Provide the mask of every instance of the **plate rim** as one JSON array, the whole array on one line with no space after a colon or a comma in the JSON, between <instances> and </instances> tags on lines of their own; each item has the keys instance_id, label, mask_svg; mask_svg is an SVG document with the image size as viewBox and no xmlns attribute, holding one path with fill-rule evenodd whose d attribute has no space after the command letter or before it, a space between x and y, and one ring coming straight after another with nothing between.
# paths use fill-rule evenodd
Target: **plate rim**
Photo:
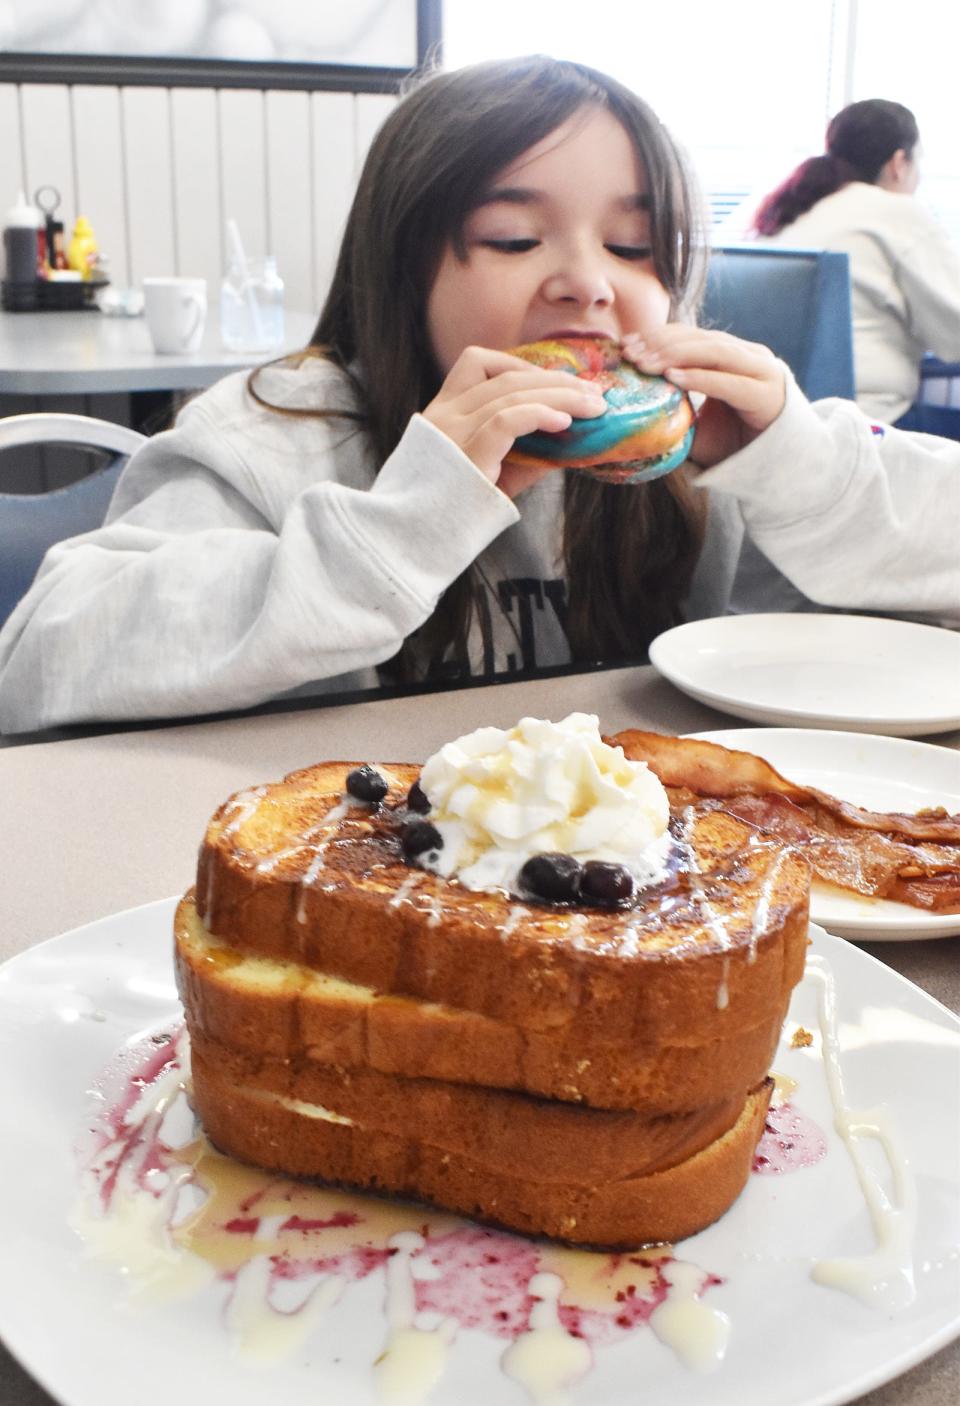
<instances>
[{"instance_id":1,"label":"plate rim","mask_svg":"<svg viewBox=\"0 0 960 1406\"><path fill-rule=\"evenodd\" d=\"M756 703L741 696L704 687L669 661L664 665L663 654L683 631L691 633L716 629L734 633L743 627L742 622L770 621L789 629L789 622L839 622L872 628L926 632L951 639L960 654L960 635L943 627L879 616L824 612L758 612L708 617L682 623L660 633L649 645L649 662L677 688L700 701L720 706L721 710L753 720L779 722L783 717L799 723L821 719L826 724L859 724L858 730L867 730L873 726L931 733L960 728L960 705L951 713L930 712L908 716L836 710L829 711L792 708L788 705Z\"/></svg>"},{"instance_id":2,"label":"plate rim","mask_svg":"<svg viewBox=\"0 0 960 1406\"><path fill-rule=\"evenodd\" d=\"M926 1334L921 1330L913 1342L884 1363L866 1367L856 1379L849 1380L838 1390L828 1388L795 1400L795 1406L842 1406L867 1392L896 1380L950 1345L960 1334L960 1315L960 1310ZM953 1032L960 1032L960 1016L920 986L872 954L850 946L815 922L811 926L812 950L824 949L828 958L836 955L840 962L860 966L865 963L878 973L891 992L891 1001L903 987L911 992L913 1000ZM0 970L8 974L24 958L27 962L53 945L71 944L97 928L108 928L100 937L107 938L113 922L147 914L158 920L172 916L179 894L115 912L55 935L16 954L5 962ZM5 1335L4 1343L14 1360L53 1397L44 1358L34 1367L32 1352L21 1353ZM77 1394L55 1397L67 1406L91 1406L95 1398L82 1386ZM854 999L859 1011L862 1001L856 991L844 984L845 999ZM0 1048L16 1039L15 1031L0 1031Z\"/></svg>"}]
</instances>

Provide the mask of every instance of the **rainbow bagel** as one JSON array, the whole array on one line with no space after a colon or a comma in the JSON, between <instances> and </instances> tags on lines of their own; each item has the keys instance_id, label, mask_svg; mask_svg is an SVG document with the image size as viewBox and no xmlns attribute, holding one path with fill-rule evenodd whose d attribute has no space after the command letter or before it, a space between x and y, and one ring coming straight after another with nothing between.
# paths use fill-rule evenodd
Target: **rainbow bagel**
<instances>
[{"instance_id":1,"label":"rainbow bagel","mask_svg":"<svg viewBox=\"0 0 960 1406\"><path fill-rule=\"evenodd\" d=\"M510 349L512 354L548 370L563 370L601 385L608 408L605 414L595 419L574 420L569 429L555 433L537 432L518 438L508 456L508 463L531 467L560 467L584 470L605 483L634 484L664 475L681 465L688 456L694 437L694 413L687 394L662 377L642 374L632 363L622 360L620 346L612 340L589 338L556 338Z\"/></svg>"}]
</instances>

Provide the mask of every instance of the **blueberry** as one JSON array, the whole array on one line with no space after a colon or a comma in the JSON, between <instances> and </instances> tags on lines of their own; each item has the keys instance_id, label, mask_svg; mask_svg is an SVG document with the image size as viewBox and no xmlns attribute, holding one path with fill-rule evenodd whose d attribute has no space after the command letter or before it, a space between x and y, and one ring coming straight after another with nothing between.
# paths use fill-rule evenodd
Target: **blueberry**
<instances>
[{"instance_id":1,"label":"blueberry","mask_svg":"<svg viewBox=\"0 0 960 1406\"><path fill-rule=\"evenodd\" d=\"M417 820L404 825L401 840L404 855L409 861L430 850L440 850L443 846L443 838L436 826L427 821Z\"/></svg>"},{"instance_id":2,"label":"blueberry","mask_svg":"<svg viewBox=\"0 0 960 1406\"><path fill-rule=\"evenodd\" d=\"M378 803L383 800L389 789L387 780L372 766L364 765L350 772L346 779L346 788L348 793L355 798L370 803Z\"/></svg>"},{"instance_id":3,"label":"blueberry","mask_svg":"<svg viewBox=\"0 0 960 1406\"><path fill-rule=\"evenodd\" d=\"M551 902L572 902L577 900L582 872L581 865L572 855L561 853L543 853L531 857L522 867L519 877L521 887L538 898Z\"/></svg>"},{"instance_id":4,"label":"blueberry","mask_svg":"<svg viewBox=\"0 0 960 1406\"><path fill-rule=\"evenodd\" d=\"M601 861L589 861L584 866L580 889L581 896L585 901L604 907L617 907L627 904L633 897L636 884L631 873L625 866L614 863Z\"/></svg>"},{"instance_id":5,"label":"blueberry","mask_svg":"<svg viewBox=\"0 0 960 1406\"><path fill-rule=\"evenodd\" d=\"M410 788L407 799L407 804L410 809L419 813L427 813L430 809L430 802L418 780Z\"/></svg>"}]
</instances>

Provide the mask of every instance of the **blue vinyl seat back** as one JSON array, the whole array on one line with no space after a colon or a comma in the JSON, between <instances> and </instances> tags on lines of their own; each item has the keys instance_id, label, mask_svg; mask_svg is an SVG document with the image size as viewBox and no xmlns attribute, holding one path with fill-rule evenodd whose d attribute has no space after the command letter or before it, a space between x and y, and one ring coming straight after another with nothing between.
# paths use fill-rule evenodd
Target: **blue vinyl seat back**
<instances>
[{"instance_id":1,"label":"blue vinyl seat back","mask_svg":"<svg viewBox=\"0 0 960 1406\"><path fill-rule=\"evenodd\" d=\"M960 407L916 402L896 424L899 428L956 440L960 440Z\"/></svg>"},{"instance_id":2,"label":"blue vinyl seat back","mask_svg":"<svg viewBox=\"0 0 960 1406\"><path fill-rule=\"evenodd\" d=\"M0 493L0 626L29 587L49 547L60 541L97 528L102 524L126 456L116 455L88 476L57 490L35 494Z\"/></svg>"},{"instance_id":3,"label":"blue vinyl seat back","mask_svg":"<svg viewBox=\"0 0 960 1406\"><path fill-rule=\"evenodd\" d=\"M711 253L701 324L765 345L790 366L801 389L811 401L831 397L855 398L849 263L847 253L786 249L764 245L717 247Z\"/></svg>"}]
</instances>

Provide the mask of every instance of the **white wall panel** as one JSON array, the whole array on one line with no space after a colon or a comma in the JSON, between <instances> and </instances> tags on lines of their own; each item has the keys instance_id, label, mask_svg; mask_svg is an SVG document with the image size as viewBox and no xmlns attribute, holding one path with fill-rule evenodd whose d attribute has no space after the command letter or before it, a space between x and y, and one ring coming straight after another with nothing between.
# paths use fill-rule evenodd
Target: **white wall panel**
<instances>
[{"instance_id":1,"label":"white wall panel","mask_svg":"<svg viewBox=\"0 0 960 1406\"><path fill-rule=\"evenodd\" d=\"M178 273L185 276L201 276L207 279L209 306L214 307L221 274L222 223L216 95L212 89L171 89L172 153L174 187L175 243Z\"/></svg>"},{"instance_id":2,"label":"white wall panel","mask_svg":"<svg viewBox=\"0 0 960 1406\"><path fill-rule=\"evenodd\" d=\"M22 181L20 151L25 150L26 189L30 195L41 182L56 184L63 197L60 211L68 237L77 212L90 218L115 282L128 287L150 275L195 274L207 277L212 304L225 261L224 220L236 218L249 254L275 253L287 290L287 307L313 311L323 303L360 164L375 131L396 100L390 96L281 91L143 88L9 84L0 87L0 172L0 202L12 202Z\"/></svg>"},{"instance_id":3,"label":"white wall panel","mask_svg":"<svg viewBox=\"0 0 960 1406\"><path fill-rule=\"evenodd\" d=\"M221 193L224 219L233 218L237 221L247 253L253 258L266 254L266 186L264 96L260 91L226 89L217 92Z\"/></svg>"},{"instance_id":4,"label":"white wall panel","mask_svg":"<svg viewBox=\"0 0 960 1406\"><path fill-rule=\"evenodd\" d=\"M313 177L312 181L314 286L318 313L325 299L333 272L346 218L355 188L355 99L350 93L317 93L311 95Z\"/></svg>"},{"instance_id":5,"label":"white wall panel","mask_svg":"<svg viewBox=\"0 0 960 1406\"><path fill-rule=\"evenodd\" d=\"M73 140L76 162L77 213L85 215L90 221L102 252L108 261L111 281L120 286L129 286L131 279L126 212L120 96L118 88L96 85L78 85L72 89ZM64 234L68 240L72 229L68 225Z\"/></svg>"},{"instance_id":6,"label":"white wall panel","mask_svg":"<svg viewBox=\"0 0 960 1406\"><path fill-rule=\"evenodd\" d=\"M14 204L19 190L26 186L22 167L19 104L19 94L16 84L0 84L0 175L0 211L4 212Z\"/></svg>"},{"instance_id":7,"label":"white wall panel","mask_svg":"<svg viewBox=\"0 0 960 1406\"><path fill-rule=\"evenodd\" d=\"M309 93L271 90L266 93L267 210L267 252L275 254L286 291L286 306L291 309L312 310L317 306L313 280L313 203L311 193L311 130Z\"/></svg>"},{"instance_id":8,"label":"white wall panel","mask_svg":"<svg viewBox=\"0 0 960 1406\"><path fill-rule=\"evenodd\" d=\"M66 86L50 84L25 84L20 87L27 194L30 200L41 185L54 185L59 191L62 199L55 218L63 221L68 241L77 211L69 91Z\"/></svg>"},{"instance_id":9,"label":"white wall panel","mask_svg":"<svg viewBox=\"0 0 960 1406\"><path fill-rule=\"evenodd\" d=\"M171 155L169 90L143 87L121 89L121 100L124 141L131 280L137 284L146 276L164 276L176 273Z\"/></svg>"},{"instance_id":10,"label":"white wall panel","mask_svg":"<svg viewBox=\"0 0 960 1406\"><path fill-rule=\"evenodd\" d=\"M358 94L354 96L355 108L355 173L358 177L367 152L375 134L385 119L396 105L397 99L391 94Z\"/></svg>"}]
</instances>

